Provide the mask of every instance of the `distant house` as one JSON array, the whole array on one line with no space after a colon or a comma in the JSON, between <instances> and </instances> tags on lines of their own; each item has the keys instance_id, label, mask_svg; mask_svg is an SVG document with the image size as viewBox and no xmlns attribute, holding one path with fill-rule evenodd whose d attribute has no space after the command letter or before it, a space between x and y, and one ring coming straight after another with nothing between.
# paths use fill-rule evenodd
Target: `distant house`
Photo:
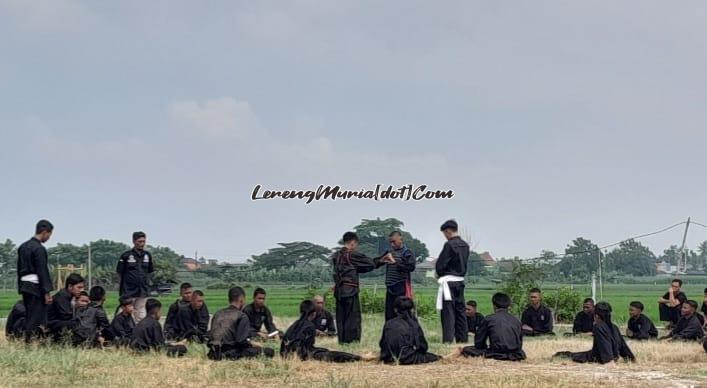
<instances>
[{"instance_id":1,"label":"distant house","mask_svg":"<svg viewBox=\"0 0 707 388\"><path fill-rule=\"evenodd\" d=\"M432 257L428 258L422 262L417 264L416 267L416 271L422 272L426 274L424 275L429 278L434 278L435 276L435 266L437 259Z\"/></svg>"},{"instance_id":2,"label":"distant house","mask_svg":"<svg viewBox=\"0 0 707 388\"><path fill-rule=\"evenodd\" d=\"M182 256L181 260L180 260L182 265L189 271L195 271L199 269L200 269L201 265L198 261L192 258L190 258Z\"/></svg>"},{"instance_id":3,"label":"distant house","mask_svg":"<svg viewBox=\"0 0 707 388\"><path fill-rule=\"evenodd\" d=\"M496 261L489 252L484 252L480 254L479 255L483 261L483 266L486 267L492 267L496 266Z\"/></svg>"},{"instance_id":4,"label":"distant house","mask_svg":"<svg viewBox=\"0 0 707 388\"><path fill-rule=\"evenodd\" d=\"M207 262L208 265L211 266L217 266L218 264L218 260L214 259L208 259Z\"/></svg>"}]
</instances>

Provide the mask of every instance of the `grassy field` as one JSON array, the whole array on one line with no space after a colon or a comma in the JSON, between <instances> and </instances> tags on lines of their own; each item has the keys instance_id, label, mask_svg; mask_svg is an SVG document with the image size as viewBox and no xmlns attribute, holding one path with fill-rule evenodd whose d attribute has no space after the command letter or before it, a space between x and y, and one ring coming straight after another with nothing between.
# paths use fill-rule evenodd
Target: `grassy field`
<instances>
[{"instance_id":1,"label":"grassy field","mask_svg":"<svg viewBox=\"0 0 707 388\"><path fill-rule=\"evenodd\" d=\"M29 347L0 339L0 387L87 387L98 386L121 387L203 387L224 386L263 387L390 387L392 383L397 387L458 387L467 386L502 387L573 387L599 384L616 386L639 387L707 386L707 355L697 343L684 344L649 342L629 342L639 361L632 364L620 363L613 365L578 364L552 359L554 353L561 350L579 351L591 348L591 340L559 337L548 339L527 338L524 346L529 360L519 363L506 363L488 360L459 358L421 366L388 366L370 362L341 365L299 360L265 359L213 362L207 359L204 345L191 344L187 356L180 359L172 359L160 354L137 355L124 350L88 350L48 347ZM366 315L364 319L363 342L340 348L332 338L319 341L317 345L361 354L378 352L378 341L383 323L381 317ZM432 351L442 355L451 353L455 347L441 344L439 322L435 319L422 321ZM292 321L291 317L276 316L276 324L286 328ZM267 346L278 347L274 342Z\"/></svg>"}]
</instances>

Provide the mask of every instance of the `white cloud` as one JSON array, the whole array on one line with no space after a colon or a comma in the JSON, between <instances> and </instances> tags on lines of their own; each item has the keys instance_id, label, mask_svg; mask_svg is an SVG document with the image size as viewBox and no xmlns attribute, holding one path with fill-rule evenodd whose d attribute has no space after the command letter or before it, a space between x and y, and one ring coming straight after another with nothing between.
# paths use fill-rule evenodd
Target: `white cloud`
<instances>
[{"instance_id":1,"label":"white cloud","mask_svg":"<svg viewBox=\"0 0 707 388\"><path fill-rule=\"evenodd\" d=\"M218 140L246 140L253 134L263 129L250 104L246 101L241 101L228 97L206 100L202 102L191 100L176 101L168 108L170 118L177 127Z\"/></svg>"}]
</instances>

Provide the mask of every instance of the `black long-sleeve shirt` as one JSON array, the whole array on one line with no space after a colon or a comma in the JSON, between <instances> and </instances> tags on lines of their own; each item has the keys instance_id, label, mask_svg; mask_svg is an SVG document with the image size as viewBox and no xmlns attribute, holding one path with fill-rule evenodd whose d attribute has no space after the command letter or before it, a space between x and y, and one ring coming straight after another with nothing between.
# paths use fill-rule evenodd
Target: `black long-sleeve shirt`
<instances>
[{"instance_id":1,"label":"black long-sleeve shirt","mask_svg":"<svg viewBox=\"0 0 707 388\"><path fill-rule=\"evenodd\" d=\"M53 288L49 271L47 253L46 249L39 240L33 237L18 248L17 274L18 284L18 292L30 294L40 297L51 292ZM38 283L34 283L21 280L22 276L36 274L38 278Z\"/></svg>"},{"instance_id":2,"label":"black long-sleeve shirt","mask_svg":"<svg viewBox=\"0 0 707 388\"><path fill-rule=\"evenodd\" d=\"M315 318L313 322L318 330L325 333L329 336L333 336L336 335L336 325L335 320L333 316L330 312L326 310L322 310L321 312L317 313Z\"/></svg>"},{"instance_id":3,"label":"black long-sleeve shirt","mask_svg":"<svg viewBox=\"0 0 707 388\"><path fill-rule=\"evenodd\" d=\"M116 271L120 277L120 296L125 298L130 297L145 297L149 296L149 274L154 273L154 266L151 254L145 250L139 251L134 248L122 254L118 262Z\"/></svg>"},{"instance_id":4,"label":"black long-sleeve shirt","mask_svg":"<svg viewBox=\"0 0 707 388\"><path fill-rule=\"evenodd\" d=\"M468 329L470 333L472 333L476 334L479 328L485 319L483 314L476 312L472 317L466 316Z\"/></svg>"},{"instance_id":5,"label":"black long-sleeve shirt","mask_svg":"<svg viewBox=\"0 0 707 388\"><path fill-rule=\"evenodd\" d=\"M359 290L359 274L369 272L381 265L380 258L370 258L358 251L351 251L343 247L332 256L333 267L334 271L335 293L335 298L347 297L351 297L358 294Z\"/></svg>"},{"instance_id":6,"label":"black long-sleeve shirt","mask_svg":"<svg viewBox=\"0 0 707 388\"><path fill-rule=\"evenodd\" d=\"M113 334L119 341L125 341L130 340L133 332L136 326L132 315L126 315L121 313L116 315L111 323L110 327Z\"/></svg>"},{"instance_id":7,"label":"black long-sleeve shirt","mask_svg":"<svg viewBox=\"0 0 707 388\"><path fill-rule=\"evenodd\" d=\"M658 330L650 319L643 314L641 314L637 317L631 317L628 322L628 330L632 333L626 337L638 340L643 340L652 338L656 338L658 335Z\"/></svg>"},{"instance_id":8,"label":"black long-sleeve shirt","mask_svg":"<svg viewBox=\"0 0 707 388\"><path fill-rule=\"evenodd\" d=\"M273 321L272 315L268 307L264 306L260 309L255 307L254 303L246 305L243 309L243 313L247 316L254 335L258 333L264 325L268 334L272 333L278 330Z\"/></svg>"},{"instance_id":9,"label":"black long-sleeve shirt","mask_svg":"<svg viewBox=\"0 0 707 388\"><path fill-rule=\"evenodd\" d=\"M416 267L415 257L412 251L404 245L399 248L390 247L392 248L387 252L391 253L395 260L395 264L386 264L386 271L385 282L386 286L392 286L404 281L410 280L410 273L414 271Z\"/></svg>"},{"instance_id":10,"label":"black long-sleeve shirt","mask_svg":"<svg viewBox=\"0 0 707 388\"><path fill-rule=\"evenodd\" d=\"M24 323L26 315L26 309L23 301L21 300L16 302L7 318L5 329L5 334L8 339L13 338L20 338L24 330Z\"/></svg>"},{"instance_id":11,"label":"black long-sleeve shirt","mask_svg":"<svg viewBox=\"0 0 707 388\"><path fill-rule=\"evenodd\" d=\"M165 329L165 333L168 338L180 340L183 339L195 339L199 341L203 340L208 330L209 318L208 309L205 303L199 310L194 309L190 304L180 305L169 330Z\"/></svg>"},{"instance_id":12,"label":"black long-sleeve shirt","mask_svg":"<svg viewBox=\"0 0 707 388\"><path fill-rule=\"evenodd\" d=\"M137 325L133 331L130 345L134 350L141 351L159 350L165 346L165 341L160 323L151 316L148 316L141 321Z\"/></svg>"},{"instance_id":13,"label":"black long-sleeve shirt","mask_svg":"<svg viewBox=\"0 0 707 388\"><path fill-rule=\"evenodd\" d=\"M212 318L211 327L208 337L208 347L213 350L218 347L224 350L229 349L244 349L252 347L250 340L252 336L252 331L248 317L240 310L233 306L229 306L216 312Z\"/></svg>"},{"instance_id":14,"label":"black long-sleeve shirt","mask_svg":"<svg viewBox=\"0 0 707 388\"><path fill-rule=\"evenodd\" d=\"M63 288L54 295L52 302L48 309L47 318L49 322L70 321L74 319L74 309L72 304L73 296L66 288Z\"/></svg>"},{"instance_id":15,"label":"black long-sleeve shirt","mask_svg":"<svg viewBox=\"0 0 707 388\"><path fill-rule=\"evenodd\" d=\"M634 360L635 358L633 354L621 335L619 329L614 325L609 326L605 321L594 325L593 336L593 346L590 354L591 358L585 361L596 362L603 364L623 358L627 360Z\"/></svg>"},{"instance_id":16,"label":"black long-sleeve shirt","mask_svg":"<svg viewBox=\"0 0 707 388\"><path fill-rule=\"evenodd\" d=\"M521 320L522 324L530 326L533 330L533 334L548 334L553 332L553 318L551 310L542 304L536 309L532 305L528 305L522 314Z\"/></svg>"},{"instance_id":17,"label":"black long-sleeve shirt","mask_svg":"<svg viewBox=\"0 0 707 388\"><path fill-rule=\"evenodd\" d=\"M594 319L594 312L588 313L584 311L579 311L575 317L573 323L573 334L584 333L590 333L593 331Z\"/></svg>"},{"instance_id":18,"label":"black long-sleeve shirt","mask_svg":"<svg viewBox=\"0 0 707 388\"><path fill-rule=\"evenodd\" d=\"M507 310L499 309L493 314L486 316L477 330L474 341L476 349L483 350L487 349L492 352L497 353L506 353L522 351L522 323L514 316L509 314Z\"/></svg>"},{"instance_id":19,"label":"black long-sleeve shirt","mask_svg":"<svg viewBox=\"0 0 707 388\"><path fill-rule=\"evenodd\" d=\"M684 340L696 340L704 338L704 333L702 327L699 320L695 314L694 314L689 317L682 316L678 321L675 327L671 332L669 336L670 338Z\"/></svg>"},{"instance_id":20,"label":"black long-sleeve shirt","mask_svg":"<svg viewBox=\"0 0 707 388\"><path fill-rule=\"evenodd\" d=\"M462 277L466 275L469 255L470 251L469 245L462 239L458 236L446 241L436 263L435 268L438 277L449 275L458 276Z\"/></svg>"}]
</instances>

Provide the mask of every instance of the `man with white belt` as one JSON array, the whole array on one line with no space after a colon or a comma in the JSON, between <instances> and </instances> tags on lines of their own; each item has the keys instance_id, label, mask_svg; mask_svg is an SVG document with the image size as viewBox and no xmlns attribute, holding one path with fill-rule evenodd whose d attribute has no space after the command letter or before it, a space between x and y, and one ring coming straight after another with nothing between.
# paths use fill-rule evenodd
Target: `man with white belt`
<instances>
[{"instance_id":1,"label":"man with white belt","mask_svg":"<svg viewBox=\"0 0 707 388\"><path fill-rule=\"evenodd\" d=\"M120 298L134 298L134 308L133 317L136 324L146 317L147 314L145 304L149 294L149 280L150 276L154 271L154 266L151 254L145 250L146 242L146 233L139 231L133 233L132 239L134 246L132 249L122 254L117 265L117 272L120 277Z\"/></svg>"},{"instance_id":2,"label":"man with white belt","mask_svg":"<svg viewBox=\"0 0 707 388\"><path fill-rule=\"evenodd\" d=\"M48 220L42 220L37 223L35 236L21 245L18 249L17 273L18 279L18 291L21 295L26 309L26 316L24 330L25 340L28 344L32 339L42 336L44 330L47 326L47 317L48 307L53 301L50 293L53 289L47 262L47 252L43 244L50 239L53 232L53 226Z\"/></svg>"},{"instance_id":3,"label":"man with white belt","mask_svg":"<svg viewBox=\"0 0 707 388\"><path fill-rule=\"evenodd\" d=\"M455 340L459 343L465 343L468 339L468 330L465 312L464 281L470 249L468 244L458 235L458 226L456 221L450 220L443 223L440 229L447 240L436 263L436 271L439 286L437 298L437 309L441 311L441 317L444 343L451 343Z\"/></svg>"}]
</instances>

